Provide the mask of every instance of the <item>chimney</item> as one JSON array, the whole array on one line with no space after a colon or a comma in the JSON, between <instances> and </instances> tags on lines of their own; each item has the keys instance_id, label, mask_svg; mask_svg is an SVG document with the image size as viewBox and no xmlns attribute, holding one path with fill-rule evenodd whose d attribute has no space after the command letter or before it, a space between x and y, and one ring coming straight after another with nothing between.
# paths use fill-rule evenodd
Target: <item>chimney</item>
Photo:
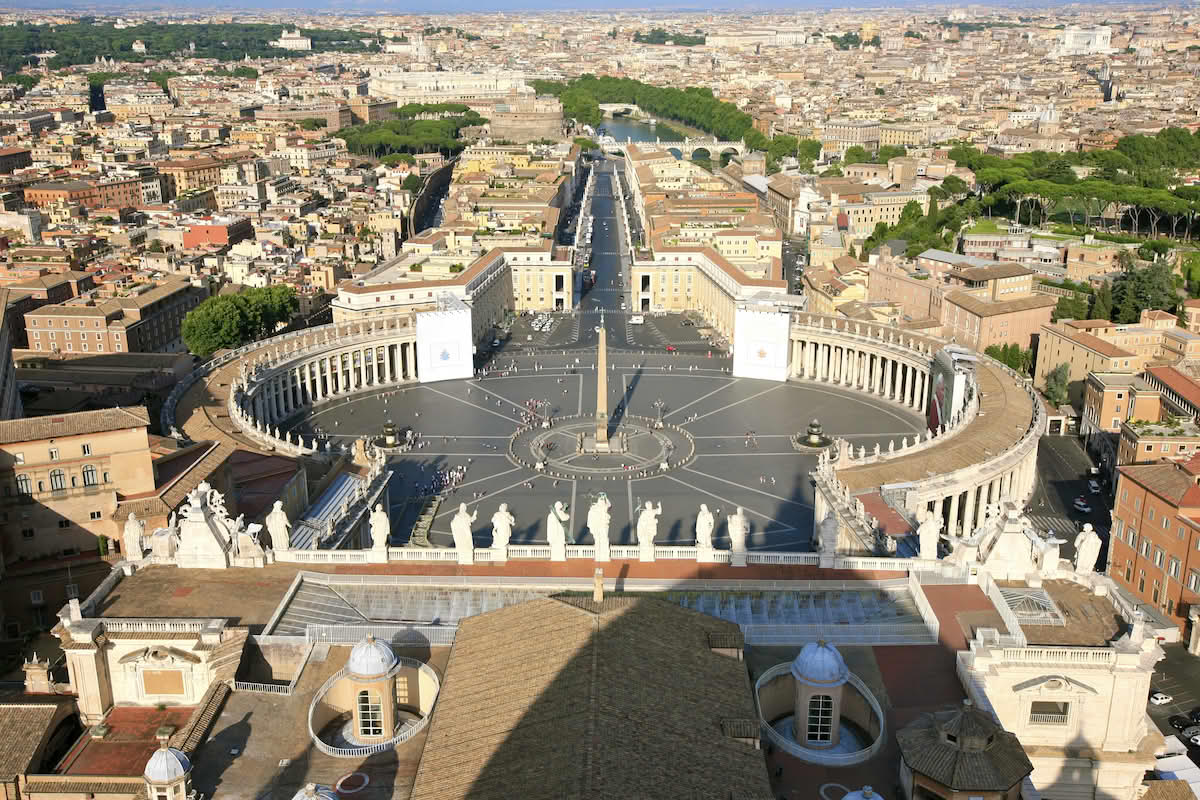
<instances>
[{"instance_id":1,"label":"chimney","mask_svg":"<svg viewBox=\"0 0 1200 800\"><path fill-rule=\"evenodd\" d=\"M604 589L603 580L604 576L603 569L597 567L594 571L593 601L600 604L604 599Z\"/></svg>"}]
</instances>

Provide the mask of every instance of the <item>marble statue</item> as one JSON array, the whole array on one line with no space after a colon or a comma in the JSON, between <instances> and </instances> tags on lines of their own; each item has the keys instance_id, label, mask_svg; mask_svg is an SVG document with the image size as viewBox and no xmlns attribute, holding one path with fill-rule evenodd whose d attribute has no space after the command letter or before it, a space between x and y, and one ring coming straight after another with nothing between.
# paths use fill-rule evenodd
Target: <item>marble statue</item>
<instances>
[{"instance_id":1,"label":"marble statue","mask_svg":"<svg viewBox=\"0 0 1200 800\"><path fill-rule=\"evenodd\" d=\"M452 519L450 525L455 548L458 552L459 563L472 563L474 546L472 532L472 525L478 516L478 511L468 512L466 502L461 502L458 510Z\"/></svg>"},{"instance_id":2,"label":"marble statue","mask_svg":"<svg viewBox=\"0 0 1200 800\"><path fill-rule=\"evenodd\" d=\"M662 512L662 505L660 501L656 507L652 501L646 501L639 515L636 530L636 534L639 547L639 558L643 561L653 560L654 554L654 540L657 534L658 524L658 518Z\"/></svg>"},{"instance_id":3,"label":"marble statue","mask_svg":"<svg viewBox=\"0 0 1200 800\"><path fill-rule=\"evenodd\" d=\"M1083 529L1076 537L1074 543L1076 555L1074 566L1076 574L1088 574L1094 571L1101 547L1102 542L1090 523L1085 523Z\"/></svg>"},{"instance_id":4,"label":"marble statue","mask_svg":"<svg viewBox=\"0 0 1200 800\"><path fill-rule=\"evenodd\" d=\"M712 547L712 534L715 526L714 515L708 508L706 504L701 504L696 523L696 545L699 557L711 555Z\"/></svg>"},{"instance_id":5,"label":"marble statue","mask_svg":"<svg viewBox=\"0 0 1200 800\"><path fill-rule=\"evenodd\" d=\"M131 512L124 525L122 546L127 560L140 560L143 556L143 538L145 531L145 525L143 521L138 520L135 513Z\"/></svg>"},{"instance_id":6,"label":"marble statue","mask_svg":"<svg viewBox=\"0 0 1200 800\"><path fill-rule=\"evenodd\" d=\"M265 518L266 527L270 535L272 547L279 552L287 551L290 547L290 532L291 524L283 507L282 501L276 499L272 510Z\"/></svg>"},{"instance_id":7,"label":"marble statue","mask_svg":"<svg viewBox=\"0 0 1200 800\"><path fill-rule=\"evenodd\" d=\"M492 539L491 548L496 549L507 549L510 540L515 519L514 515L509 511L507 503L502 503L491 518L492 526Z\"/></svg>"},{"instance_id":8,"label":"marble statue","mask_svg":"<svg viewBox=\"0 0 1200 800\"><path fill-rule=\"evenodd\" d=\"M562 501L556 501L547 517L547 540L550 547L552 561L566 561L567 524L569 520L569 515L567 509L567 504Z\"/></svg>"},{"instance_id":9,"label":"marble statue","mask_svg":"<svg viewBox=\"0 0 1200 800\"><path fill-rule=\"evenodd\" d=\"M832 556L836 555L839 531L839 524L835 513L831 507L819 524L818 536L821 555Z\"/></svg>"},{"instance_id":10,"label":"marble statue","mask_svg":"<svg viewBox=\"0 0 1200 800\"><path fill-rule=\"evenodd\" d=\"M730 539L731 563L735 566L744 566L746 562L746 541L749 528L749 524L743 508L738 506L735 513L727 517L727 528Z\"/></svg>"},{"instance_id":11,"label":"marble statue","mask_svg":"<svg viewBox=\"0 0 1200 800\"><path fill-rule=\"evenodd\" d=\"M376 504L369 517L369 526L372 542L372 550L386 550L391 529L391 522L388 514L381 504Z\"/></svg>"},{"instance_id":12,"label":"marble statue","mask_svg":"<svg viewBox=\"0 0 1200 800\"><path fill-rule=\"evenodd\" d=\"M602 492L598 496L589 509L587 517L587 526L593 538L595 549L594 561L609 561L609 530L611 522L611 516L610 512L611 504L606 494Z\"/></svg>"},{"instance_id":13,"label":"marble statue","mask_svg":"<svg viewBox=\"0 0 1200 800\"><path fill-rule=\"evenodd\" d=\"M936 560L938 556L938 543L942 526L942 521L939 516L927 510L923 510L919 517L920 521L917 531L919 546L919 558L927 560Z\"/></svg>"},{"instance_id":14,"label":"marble statue","mask_svg":"<svg viewBox=\"0 0 1200 800\"><path fill-rule=\"evenodd\" d=\"M1060 557L1060 546L1066 542L1066 539L1057 538L1051 533L1049 537L1043 540L1045 546L1042 551L1040 565L1040 574L1044 577L1054 577L1057 573L1059 567Z\"/></svg>"}]
</instances>

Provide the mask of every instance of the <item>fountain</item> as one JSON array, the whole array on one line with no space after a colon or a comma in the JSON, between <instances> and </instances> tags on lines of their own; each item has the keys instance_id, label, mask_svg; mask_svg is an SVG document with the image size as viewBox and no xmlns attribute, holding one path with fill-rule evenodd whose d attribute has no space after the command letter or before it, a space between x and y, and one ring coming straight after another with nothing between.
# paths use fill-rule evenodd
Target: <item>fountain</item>
<instances>
[{"instance_id":1,"label":"fountain","mask_svg":"<svg viewBox=\"0 0 1200 800\"><path fill-rule=\"evenodd\" d=\"M807 427L806 434L797 433L792 438L793 443L797 448L818 449L822 449L830 446L833 441L831 437L826 436L823 432L823 427L815 417Z\"/></svg>"}]
</instances>

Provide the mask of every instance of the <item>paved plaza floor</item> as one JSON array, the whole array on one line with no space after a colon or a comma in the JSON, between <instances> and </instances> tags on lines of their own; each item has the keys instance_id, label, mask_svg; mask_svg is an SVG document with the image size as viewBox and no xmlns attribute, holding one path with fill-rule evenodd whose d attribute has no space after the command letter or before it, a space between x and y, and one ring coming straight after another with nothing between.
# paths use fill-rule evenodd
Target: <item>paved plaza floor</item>
<instances>
[{"instance_id":1,"label":"paved plaza floor","mask_svg":"<svg viewBox=\"0 0 1200 800\"><path fill-rule=\"evenodd\" d=\"M491 516L504 501L516 518L511 544L545 542L545 519L555 501L569 503L570 532L580 544L592 542L586 527L586 510L601 491L612 503L611 543L632 543L637 510L646 500L663 503L657 540L660 544L693 544L695 516L702 502L719 517L714 542L728 547L724 517L743 506L752 524L747 547L759 550L804 550L811 541L813 491L809 476L816 458L795 451L788 438L817 417L828 433L867 448L919 432L922 420L896 404L823 385L769 382L731 377L727 360L688 355L610 353L609 410L617 416L620 404L628 414L654 419L661 404L665 421L684 428L695 439L695 458L685 466L644 478L602 476L573 480L552 478L518 465L507 456L509 441L534 401L557 417L594 413L596 385L593 352L571 351L496 359L487 378L437 383L362 395L321 408L299 427L344 443L361 436L378 436L385 421L418 432L423 446L389 462L395 475L391 490L394 546L407 542L419 505L408 500L423 493L438 472L465 466L465 478L445 496L430 533L431 544L450 546L450 520L461 502L479 513L474 526L476 546L487 547L491 540Z\"/></svg>"}]
</instances>

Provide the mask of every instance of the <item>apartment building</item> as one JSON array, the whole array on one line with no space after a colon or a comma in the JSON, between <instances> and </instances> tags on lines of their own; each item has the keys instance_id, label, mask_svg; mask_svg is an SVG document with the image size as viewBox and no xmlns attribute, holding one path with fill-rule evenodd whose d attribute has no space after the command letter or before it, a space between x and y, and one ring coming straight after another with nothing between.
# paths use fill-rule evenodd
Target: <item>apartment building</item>
<instances>
[{"instance_id":1,"label":"apartment building","mask_svg":"<svg viewBox=\"0 0 1200 800\"><path fill-rule=\"evenodd\" d=\"M1033 271L1016 264L995 263L988 266L961 266L948 270L943 274L948 286L942 305L942 334L979 352L993 345L1015 344L1028 350L1040 328L1049 322L1057 301L1053 297L1032 293Z\"/></svg>"},{"instance_id":2,"label":"apartment building","mask_svg":"<svg viewBox=\"0 0 1200 800\"><path fill-rule=\"evenodd\" d=\"M181 279L170 279L158 285L139 284L120 296L110 299L87 297L63 303L46 305L25 314L26 331L31 349L35 351L76 353L149 352L172 352L183 350L180 330L184 316L204 299L206 292Z\"/></svg>"},{"instance_id":3,"label":"apartment building","mask_svg":"<svg viewBox=\"0 0 1200 800\"><path fill-rule=\"evenodd\" d=\"M850 146L859 146L870 152L879 150L881 133L879 120L831 119L823 125L819 133L824 153L835 153L842 156Z\"/></svg>"},{"instance_id":4,"label":"apartment building","mask_svg":"<svg viewBox=\"0 0 1200 800\"><path fill-rule=\"evenodd\" d=\"M1141 601L1152 605L1177 624L1188 642L1193 624L1188 613L1197 602L1200 586L1200 457L1193 455L1185 461L1170 461L1122 466L1118 471L1109 548L1109 576Z\"/></svg>"},{"instance_id":5,"label":"apartment building","mask_svg":"<svg viewBox=\"0 0 1200 800\"><path fill-rule=\"evenodd\" d=\"M95 551L100 535L119 542L121 529L113 518L119 498L151 492L156 488L148 433L149 415L144 406L0 421L0 515L5 563Z\"/></svg>"},{"instance_id":6,"label":"apartment building","mask_svg":"<svg viewBox=\"0 0 1200 800\"><path fill-rule=\"evenodd\" d=\"M164 199L169 200L189 192L216 187L220 184L220 172L224 162L210 157L199 157L191 159L157 162L159 172L163 179Z\"/></svg>"}]
</instances>

